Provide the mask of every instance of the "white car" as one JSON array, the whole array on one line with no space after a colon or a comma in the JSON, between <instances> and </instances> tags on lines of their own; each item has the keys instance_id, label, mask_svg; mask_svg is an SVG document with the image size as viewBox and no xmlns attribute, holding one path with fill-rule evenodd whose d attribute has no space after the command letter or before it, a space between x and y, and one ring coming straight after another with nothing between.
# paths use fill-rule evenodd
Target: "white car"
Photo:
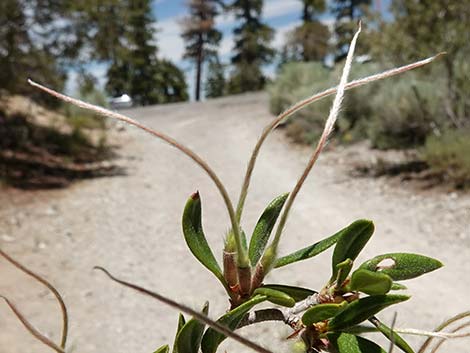
<instances>
[{"instance_id":1,"label":"white car","mask_svg":"<svg viewBox=\"0 0 470 353\"><path fill-rule=\"evenodd\" d=\"M120 109L131 108L133 105L133 101L131 97L127 94L121 94L123 95L119 96L108 99L109 106L113 109Z\"/></svg>"}]
</instances>

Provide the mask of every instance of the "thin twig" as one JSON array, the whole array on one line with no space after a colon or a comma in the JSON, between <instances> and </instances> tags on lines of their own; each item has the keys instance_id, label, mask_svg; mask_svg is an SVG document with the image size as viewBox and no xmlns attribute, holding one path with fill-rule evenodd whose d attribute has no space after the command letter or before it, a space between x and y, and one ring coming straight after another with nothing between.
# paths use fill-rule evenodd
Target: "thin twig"
<instances>
[{"instance_id":1,"label":"thin twig","mask_svg":"<svg viewBox=\"0 0 470 353\"><path fill-rule=\"evenodd\" d=\"M63 350L65 348L68 332L68 317L67 308L62 297L56 288L44 278L30 270L14 259L6 253L0 248L0 255L4 258L14 266L20 270L33 278L42 284L50 290L56 298L59 304L61 310L62 318L62 330L60 346Z\"/></svg>"},{"instance_id":2,"label":"thin twig","mask_svg":"<svg viewBox=\"0 0 470 353\"><path fill-rule=\"evenodd\" d=\"M189 148L167 135L148 127L133 119L124 115L106 109L62 94L28 79L28 81L32 86L36 87L49 94L68 103L70 103L84 109L92 111L100 115L111 118L116 119L137 127L158 138L166 142L185 154L200 166L210 177L218 189L225 203L230 219L237 247L237 252L239 256L239 261L243 264L248 262L246 252L242 245L239 226L237 221L233 204L225 187L213 169L202 158Z\"/></svg>"},{"instance_id":3,"label":"thin twig","mask_svg":"<svg viewBox=\"0 0 470 353\"><path fill-rule=\"evenodd\" d=\"M253 311L247 314L240 323L238 327L239 328L249 325L267 321L281 321L291 326L297 323L300 319L298 315L311 307L320 303L318 293L316 293L303 300L298 302L291 308L281 308L283 309L272 308L260 310Z\"/></svg>"},{"instance_id":4,"label":"thin twig","mask_svg":"<svg viewBox=\"0 0 470 353\"><path fill-rule=\"evenodd\" d=\"M270 123L265 127L252 152L246 171L239 198L237 206L237 220L240 221L247 195L250 184L251 178L259 152L264 142L270 133L281 123L296 112L313 103L337 92L338 87L333 87L306 98L295 104L287 109L279 115ZM358 87L393 76L421 67L430 63L446 53L443 52L436 55L420 61L369 76L349 82L345 87L346 90Z\"/></svg>"},{"instance_id":5,"label":"thin twig","mask_svg":"<svg viewBox=\"0 0 470 353\"><path fill-rule=\"evenodd\" d=\"M445 332L427 331L409 328L396 328L395 331L396 332L404 334L416 335L421 336L426 336L432 338L441 338L448 339L457 338L461 338L470 336L470 332L463 333L449 332Z\"/></svg>"},{"instance_id":6,"label":"thin twig","mask_svg":"<svg viewBox=\"0 0 470 353\"><path fill-rule=\"evenodd\" d=\"M283 229L286 223L290 210L297 195L303 185L313 166L317 160L324 147L337 119L344 96L345 89L352 63L353 56L357 39L361 31L361 25L359 22L359 27L351 42L341 78L338 86L337 93L334 100L327 120L325 124L324 129L316 147L305 169L287 200L282 214L272 243L272 247L276 253Z\"/></svg>"},{"instance_id":7,"label":"thin twig","mask_svg":"<svg viewBox=\"0 0 470 353\"><path fill-rule=\"evenodd\" d=\"M433 331L438 332L442 330L455 322L456 322L470 316L470 311L466 311L458 314L443 322ZM427 347L431 342L433 340L434 336L430 336L422 345L419 350L418 353L424 353Z\"/></svg>"},{"instance_id":8,"label":"thin twig","mask_svg":"<svg viewBox=\"0 0 470 353\"><path fill-rule=\"evenodd\" d=\"M56 352L61 353L65 353L64 349L58 346L48 338L38 331L25 317L18 309L9 299L2 295L0 295L0 298L4 299L5 301L12 311L21 322L28 331L37 339L44 344L55 350Z\"/></svg>"},{"instance_id":9,"label":"thin twig","mask_svg":"<svg viewBox=\"0 0 470 353\"><path fill-rule=\"evenodd\" d=\"M395 344L395 338L393 334L397 318L397 312L394 312L394 313L391 326L390 327L391 332L390 337L390 345L388 353L393 353L393 351Z\"/></svg>"},{"instance_id":10,"label":"thin twig","mask_svg":"<svg viewBox=\"0 0 470 353\"><path fill-rule=\"evenodd\" d=\"M144 288L117 278L112 275L105 269L96 265L94 268L103 272L112 280L124 286L128 287L148 296L156 299L172 307L192 316L199 321L209 326L218 332L235 340L259 353L274 353L241 336L222 325L210 319L205 315L171 299L153 291L148 290Z\"/></svg>"},{"instance_id":11,"label":"thin twig","mask_svg":"<svg viewBox=\"0 0 470 353\"><path fill-rule=\"evenodd\" d=\"M463 324L452 330L451 333L454 333L468 327L470 327L470 322L467 322ZM432 350L430 353L436 353L437 351L440 347L446 340L447 339L441 339ZM464 337L470 336L470 333L467 333L467 336Z\"/></svg>"}]
</instances>

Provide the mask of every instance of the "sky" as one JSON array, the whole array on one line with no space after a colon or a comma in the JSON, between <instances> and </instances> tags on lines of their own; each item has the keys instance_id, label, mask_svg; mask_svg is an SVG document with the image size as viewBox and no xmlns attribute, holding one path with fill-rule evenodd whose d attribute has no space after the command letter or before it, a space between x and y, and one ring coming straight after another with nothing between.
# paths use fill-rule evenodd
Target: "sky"
<instances>
[{"instance_id":1,"label":"sky","mask_svg":"<svg viewBox=\"0 0 470 353\"><path fill-rule=\"evenodd\" d=\"M180 67L185 72L189 88L189 92L192 98L194 87L194 69L191 62L182 59L184 48L184 43L181 37L181 27L179 22L187 13L186 0L153 0L152 9L156 22L155 27L157 31L156 38L159 49L158 57L169 59ZM277 50L281 48L287 32L300 24L300 17L302 9L302 4L300 0L264 0L263 21L275 29L275 37L272 44ZM216 20L216 25L223 35L219 50L219 55L222 61L229 64L233 43L233 29L236 24L232 15L219 15ZM104 87L107 65L102 63L92 63L86 68L96 76L100 85ZM379 7L384 11L388 7L390 0L375 0L375 8ZM333 20L332 14L326 13L319 18L326 24L331 24ZM71 73L67 90L75 91L74 83L77 76ZM264 68L265 75L273 76L275 68L274 63Z\"/></svg>"}]
</instances>

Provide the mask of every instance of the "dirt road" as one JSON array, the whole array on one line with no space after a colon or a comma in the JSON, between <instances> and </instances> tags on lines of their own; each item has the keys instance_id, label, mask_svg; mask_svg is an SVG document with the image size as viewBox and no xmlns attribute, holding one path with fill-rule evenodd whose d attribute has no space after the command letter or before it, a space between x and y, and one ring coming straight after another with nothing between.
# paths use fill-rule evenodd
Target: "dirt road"
<instances>
[{"instance_id":1,"label":"dirt road","mask_svg":"<svg viewBox=\"0 0 470 353\"><path fill-rule=\"evenodd\" d=\"M148 135L129 127L121 135L125 145L120 152L129 175L84 181L64 190L33 192L23 192L0 189L0 246L12 255L51 280L64 295L69 308L71 323L69 343L70 352L91 353L149 353L160 345L172 342L178 314L164 305L118 286L92 270L93 265L102 265L121 277L154 289L195 307L200 307L207 298L211 300L211 316L216 317L228 307L223 291L216 280L189 254L182 237L180 219L187 196L198 189L202 195L205 234L215 249L221 249L224 234L229 226L228 218L217 190L203 172L186 157ZM341 152L329 152L322 157L309 178L293 209L281 245L283 253L308 245L338 230L358 218L371 218L376 224L376 233L359 261L376 254L395 251L418 252L439 258L447 266L436 272L408 283L413 298L400 307L396 326L431 330L443 319L464 310L469 310L470 232L470 194L416 193L409 188L395 189L384 179L350 179ZM267 97L262 93L207 102L134 109L130 115L184 142L204 157L220 176L232 196L236 198L250 151L264 125L272 118L267 111ZM292 188L308 157L308 149L288 145L281 133L277 132L267 142L261 153L248 198L243 225L249 234L265 205L274 197ZM60 320L56 304L43 288L0 260L0 293L9 296L41 330L57 340ZM315 259L275 271L269 276L269 282L281 282L318 288L329 278L329 252ZM0 308L0 353L51 352L30 337L3 304ZM278 342L290 332L281 324L264 324L254 333L241 332L262 341L276 353L284 350ZM444 352L470 352L468 342L461 340L445 346ZM250 351L232 342L226 342L223 347L230 353L240 353ZM382 318L390 319L393 309Z\"/></svg>"}]
</instances>

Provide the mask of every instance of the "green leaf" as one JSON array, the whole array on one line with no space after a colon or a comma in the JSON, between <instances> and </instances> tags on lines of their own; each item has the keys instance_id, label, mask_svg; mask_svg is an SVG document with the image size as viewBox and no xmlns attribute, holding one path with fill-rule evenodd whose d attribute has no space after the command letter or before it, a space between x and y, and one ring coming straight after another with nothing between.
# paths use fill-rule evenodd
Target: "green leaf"
<instances>
[{"instance_id":1,"label":"green leaf","mask_svg":"<svg viewBox=\"0 0 470 353\"><path fill-rule=\"evenodd\" d=\"M193 318L184 324L177 336L176 341L176 351L180 353L198 353L200 347L205 325ZM209 304L206 302L202 310L203 314L207 315L209 308Z\"/></svg>"},{"instance_id":2,"label":"green leaf","mask_svg":"<svg viewBox=\"0 0 470 353\"><path fill-rule=\"evenodd\" d=\"M352 273L351 280L349 287L352 290L359 291L371 295L375 295L386 294L391 290L393 282L391 278L387 275L383 273L375 272L363 269L359 269Z\"/></svg>"},{"instance_id":3,"label":"green leaf","mask_svg":"<svg viewBox=\"0 0 470 353\"><path fill-rule=\"evenodd\" d=\"M162 346L155 351L153 352L156 353L169 353L169 346L167 345L163 345L165 346Z\"/></svg>"},{"instance_id":4,"label":"green leaf","mask_svg":"<svg viewBox=\"0 0 470 353\"><path fill-rule=\"evenodd\" d=\"M185 325L186 321L183 315L180 312L178 320L178 324L173 345L173 353L177 353L177 343L176 345L177 338L179 333L183 327Z\"/></svg>"},{"instance_id":5,"label":"green leaf","mask_svg":"<svg viewBox=\"0 0 470 353\"><path fill-rule=\"evenodd\" d=\"M400 283L394 282L393 283L391 289L392 290L406 290L407 288L408 287Z\"/></svg>"},{"instance_id":6,"label":"green leaf","mask_svg":"<svg viewBox=\"0 0 470 353\"><path fill-rule=\"evenodd\" d=\"M268 288L286 293L288 295L293 298L296 302L301 301L312 295L317 293L317 292L306 288L291 286L283 285L271 284L267 284L260 287L263 288Z\"/></svg>"},{"instance_id":7,"label":"green leaf","mask_svg":"<svg viewBox=\"0 0 470 353\"><path fill-rule=\"evenodd\" d=\"M343 283L346 279L350 272L353 266L353 261L349 258L336 265L337 270L337 274L336 283L337 288L340 288Z\"/></svg>"},{"instance_id":8,"label":"green leaf","mask_svg":"<svg viewBox=\"0 0 470 353\"><path fill-rule=\"evenodd\" d=\"M374 318L370 320L379 331L392 342L393 342L396 347L400 348L403 352L408 353L414 353L413 349L409 346L407 342L397 333L377 319L375 318Z\"/></svg>"},{"instance_id":9,"label":"green leaf","mask_svg":"<svg viewBox=\"0 0 470 353\"><path fill-rule=\"evenodd\" d=\"M262 287L255 289L254 294L257 294L266 296L268 301L272 302L272 303L287 307L293 307L295 304L295 300L289 295L281 291L269 288L263 287Z\"/></svg>"},{"instance_id":10,"label":"green leaf","mask_svg":"<svg viewBox=\"0 0 470 353\"><path fill-rule=\"evenodd\" d=\"M255 227L250 241L249 252L249 256L252 266L255 266L261 257L263 253L270 236L270 235L289 193L285 193L274 199L266 208L259 219Z\"/></svg>"},{"instance_id":11,"label":"green leaf","mask_svg":"<svg viewBox=\"0 0 470 353\"><path fill-rule=\"evenodd\" d=\"M349 228L358 222L369 222L360 220L353 223L349 226L341 230L333 235L318 242L312 245L299 250L295 252L280 258L276 260L274 267L277 268L296 262L308 259L317 255L326 250L332 246L342 237L345 232L347 233Z\"/></svg>"},{"instance_id":12,"label":"green leaf","mask_svg":"<svg viewBox=\"0 0 470 353\"><path fill-rule=\"evenodd\" d=\"M341 231L341 234L336 244L332 259L332 276L330 282L333 282L337 277L338 270L337 265L349 258L354 261L374 232L374 223L368 220L359 220L354 222L349 226Z\"/></svg>"},{"instance_id":13,"label":"green leaf","mask_svg":"<svg viewBox=\"0 0 470 353\"><path fill-rule=\"evenodd\" d=\"M195 257L209 270L225 285L225 280L222 274L222 272L208 244L204 234L202 226L201 213L202 213L201 204L199 193L195 193L188 200L184 209L182 222L184 237L189 248Z\"/></svg>"},{"instance_id":14,"label":"green leaf","mask_svg":"<svg viewBox=\"0 0 470 353\"><path fill-rule=\"evenodd\" d=\"M338 314L339 311L343 309L347 304L347 302L344 302L340 304L319 304L314 306L310 308L303 314L302 319L303 324L309 326L317 322L326 320L333 317Z\"/></svg>"},{"instance_id":15,"label":"green leaf","mask_svg":"<svg viewBox=\"0 0 470 353\"><path fill-rule=\"evenodd\" d=\"M330 342L335 349L339 353L385 353L387 352L375 343L362 337L346 333L331 333L327 335Z\"/></svg>"},{"instance_id":16,"label":"green leaf","mask_svg":"<svg viewBox=\"0 0 470 353\"><path fill-rule=\"evenodd\" d=\"M266 300L267 296L257 295L247 301L236 308L230 311L217 320L217 322L226 326L232 331L236 329L245 315L250 310L256 305ZM226 336L210 328L204 333L202 340L201 347L203 353L215 353L219 345L225 340Z\"/></svg>"},{"instance_id":17,"label":"green leaf","mask_svg":"<svg viewBox=\"0 0 470 353\"><path fill-rule=\"evenodd\" d=\"M388 275L395 281L411 279L435 270L443 266L441 262L435 259L421 255L409 253L390 253L375 257L372 259L367 261L360 266L360 268L383 273Z\"/></svg>"},{"instance_id":18,"label":"green leaf","mask_svg":"<svg viewBox=\"0 0 470 353\"><path fill-rule=\"evenodd\" d=\"M329 330L334 331L341 330L359 324L389 306L395 304L408 300L411 297L403 295L376 295L363 298L352 302L329 322Z\"/></svg>"}]
</instances>

